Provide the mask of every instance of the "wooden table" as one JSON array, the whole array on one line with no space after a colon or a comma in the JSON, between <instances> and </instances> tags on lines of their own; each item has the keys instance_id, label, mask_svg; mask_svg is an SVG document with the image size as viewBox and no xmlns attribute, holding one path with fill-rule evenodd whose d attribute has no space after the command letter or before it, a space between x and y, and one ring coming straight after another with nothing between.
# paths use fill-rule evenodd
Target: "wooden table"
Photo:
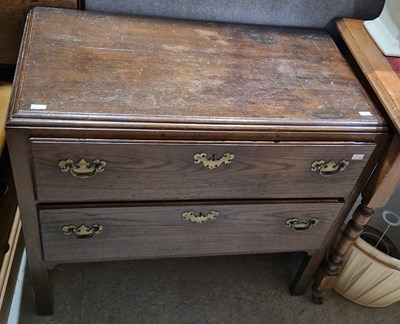
<instances>
[{"instance_id":1,"label":"wooden table","mask_svg":"<svg viewBox=\"0 0 400 324\"><path fill-rule=\"evenodd\" d=\"M292 294L301 294L308 286L354 202L386 147L390 136L386 121L368 97L328 34L324 31L224 24L103 15L87 12L36 8L29 17L15 81L7 133L19 199L28 259L38 312L48 314L53 310L47 270L59 263L144 258L300 251L308 252L291 285Z\"/></svg>"},{"instance_id":2,"label":"wooden table","mask_svg":"<svg viewBox=\"0 0 400 324\"><path fill-rule=\"evenodd\" d=\"M346 46L349 56L349 60L356 63L356 70L360 70L359 77L365 80L372 89L371 95L376 95L382 106L382 113L391 124L394 134L389 148L362 192L362 200L348 224L341 239L338 244L336 249L317 276L314 286L315 295L318 300L320 293L333 286L344 256L353 242L358 238L364 227L372 216L375 209L384 207L394 192L400 181L400 79L387 59L379 49L364 27L362 20L342 19L337 22L337 26Z\"/></svg>"}]
</instances>

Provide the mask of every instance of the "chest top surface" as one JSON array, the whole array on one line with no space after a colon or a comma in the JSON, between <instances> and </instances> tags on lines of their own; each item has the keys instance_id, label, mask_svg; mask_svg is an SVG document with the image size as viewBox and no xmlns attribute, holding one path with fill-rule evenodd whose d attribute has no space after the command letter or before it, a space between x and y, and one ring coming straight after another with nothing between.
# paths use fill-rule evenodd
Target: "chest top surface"
<instances>
[{"instance_id":1,"label":"chest top surface","mask_svg":"<svg viewBox=\"0 0 400 324\"><path fill-rule=\"evenodd\" d=\"M9 124L20 125L27 123L55 122L84 123L90 126L107 122L112 127L118 127L118 122L168 124L238 124L250 127L256 125L311 125L340 126L348 129L383 126L385 122L360 85L328 34L322 31L172 20L141 17L112 16L58 9L36 8L28 19L18 65Z\"/></svg>"}]
</instances>

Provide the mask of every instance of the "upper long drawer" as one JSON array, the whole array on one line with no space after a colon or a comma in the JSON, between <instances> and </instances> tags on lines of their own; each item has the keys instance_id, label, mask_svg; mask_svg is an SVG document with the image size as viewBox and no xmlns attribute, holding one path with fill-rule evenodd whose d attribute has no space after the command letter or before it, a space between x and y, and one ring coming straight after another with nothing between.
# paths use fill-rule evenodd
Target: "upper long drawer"
<instances>
[{"instance_id":1,"label":"upper long drawer","mask_svg":"<svg viewBox=\"0 0 400 324\"><path fill-rule=\"evenodd\" d=\"M352 189L375 147L374 143L352 143L332 142L328 143L220 142L171 142L108 140L49 139L33 138L31 142L34 174L38 201L43 202L161 200L241 199L276 198L332 198L345 197Z\"/></svg>"}]
</instances>

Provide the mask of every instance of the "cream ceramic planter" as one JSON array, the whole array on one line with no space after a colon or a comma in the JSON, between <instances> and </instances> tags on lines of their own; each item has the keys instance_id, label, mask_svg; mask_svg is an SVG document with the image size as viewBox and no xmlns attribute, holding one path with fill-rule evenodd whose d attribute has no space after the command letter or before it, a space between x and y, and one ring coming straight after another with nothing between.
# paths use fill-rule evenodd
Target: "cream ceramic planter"
<instances>
[{"instance_id":1,"label":"cream ceramic planter","mask_svg":"<svg viewBox=\"0 0 400 324\"><path fill-rule=\"evenodd\" d=\"M400 0L386 0L383 10L379 17L371 21L365 21L364 24L365 27L369 33L383 53L388 56L396 56L400 57Z\"/></svg>"},{"instance_id":2,"label":"cream ceramic planter","mask_svg":"<svg viewBox=\"0 0 400 324\"><path fill-rule=\"evenodd\" d=\"M343 266L334 289L339 293L348 299L358 304L371 307L384 307L400 300L400 260L389 256L381 252L360 238L354 244L345 257Z\"/></svg>"}]
</instances>

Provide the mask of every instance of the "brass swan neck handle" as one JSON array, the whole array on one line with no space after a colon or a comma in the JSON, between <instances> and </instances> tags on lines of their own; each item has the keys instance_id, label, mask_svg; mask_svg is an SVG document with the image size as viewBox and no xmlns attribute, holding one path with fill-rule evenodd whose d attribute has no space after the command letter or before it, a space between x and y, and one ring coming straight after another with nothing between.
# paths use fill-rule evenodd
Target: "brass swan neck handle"
<instances>
[{"instance_id":1,"label":"brass swan neck handle","mask_svg":"<svg viewBox=\"0 0 400 324\"><path fill-rule=\"evenodd\" d=\"M215 219L219 214L219 212L217 211L212 211L214 210L210 211L206 214L201 213L198 215L194 215L196 214L192 211L184 212L182 215L182 219L185 220L189 220L194 223L203 223L209 220Z\"/></svg>"},{"instance_id":2,"label":"brass swan neck handle","mask_svg":"<svg viewBox=\"0 0 400 324\"><path fill-rule=\"evenodd\" d=\"M317 160L319 161L314 161L311 166L311 171L314 172L319 172L321 175L326 176L334 175L340 172L340 171L344 171L349 164L349 161L345 160L342 160L337 163L336 163L332 160L328 161L330 162L326 162L323 160Z\"/></svg>"},{"instance_id":3,"label":"brass swan neck handle","mask_svg":"<svg viewBox=\"0 0 400 324\"><path fill-rule=\"evenodd\" d=\"M233 154L228 152L223 154L220 158L216 158L214 153L211 158L207 158L207 153L201 152L203 153L198 153L194 154L193 158L193 162L199 164L201 163L205 167L209 169L214 169L218 167L224 163L225 164L230 164L234 158L236 156Z\"/></svg>"},{"instance_id":4,"label":"brass swan neck handle","mask_svg":"<svg viewBox=\"0 0 400 324\"><path fill-rule=\"evenodd\" d=\"M297 219L298 218L293 218L287 219L286 224L286 226L291 228L296 231L304 231L308 230L319 222L319 219L314 217L315 218L312 218L306 222L302 222Z\"/></svg>"},{"instance_id":5,"label":"brass swan neck handle","mask_svg":"<svg viewBox=\"0 0 400 324\"><path fill-rule=\"evenodd\" d=\"M102 233L103 227L103 225L95 224L89 227L84 224L79 225L81 226L75 227L77 226L70 224L72 225L64 225L62 228L65 235L69 235L73 234L74 237L80 239L85 239L93 237L95 234L99 234Z\"/></svg>"},{"instance_id":6,"label":"brass swan neck handle","mask_svg":"<svg viewBox=\"0 0 400 324\"><path fill-rule=\"evenodd\" d=\"M64 172L68 172L75 177L82 179L91 177L100 172L103 172L106 166L106 162L99 159L95 159L92 163L87 162L86 160L82 158L77 162L75 162L71 159L67 159L59 161L58 164L60 171Z\"/></svg>"}]
</instances>

